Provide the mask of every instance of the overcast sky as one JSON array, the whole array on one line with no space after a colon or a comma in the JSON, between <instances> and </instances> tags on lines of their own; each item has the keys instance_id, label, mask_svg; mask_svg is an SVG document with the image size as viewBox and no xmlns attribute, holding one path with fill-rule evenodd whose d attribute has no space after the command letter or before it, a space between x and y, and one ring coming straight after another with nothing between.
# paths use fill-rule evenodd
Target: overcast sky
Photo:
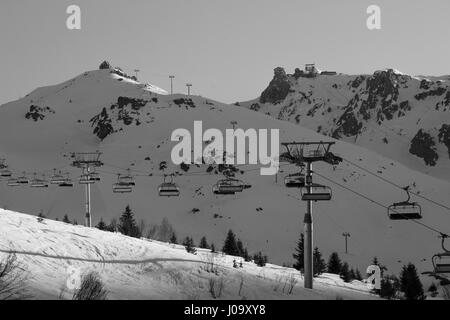
<instances>
[{"instance_id":1,"label":"overcast sky","mask_svg":"<svg viewBox=\"0 0 450 320\"><path fill-rule=\"evenodd\" d=\"M88 70L96 69L101 61L105 59L131 73L134 68L141 69L140 80L169 89L169 74L175 74L175 92L185 92L185 82L193 82L192 92L224 102L232 102L252 99L258 96L272 78L274 67L283 66L289 74L306 63L315 62L320 69L349 73L371 73L377 69L392 67L411 74L443 75L449 73L450 42L448 38L450 27L450 0L444 0L340 0L131 0L127 1L119 0L0 0L0 104L22 97L37 87L60 83ZM371 3L381 6L382 30L371 31L366 28L366 9ZM82 13L81 30L67 30L66 25L66 8L72 4L80 5Z\"/></svg>"}]
</instances>

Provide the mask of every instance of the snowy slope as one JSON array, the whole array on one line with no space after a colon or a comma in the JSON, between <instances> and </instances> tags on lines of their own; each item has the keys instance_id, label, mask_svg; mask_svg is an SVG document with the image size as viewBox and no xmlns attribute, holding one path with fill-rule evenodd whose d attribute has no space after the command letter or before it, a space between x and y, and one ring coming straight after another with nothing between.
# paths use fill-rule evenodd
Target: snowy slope
<instances>
[{"instance_id":1,"label":"snowy slope","mask_svg":"<svg viewBox=\"0 0 450 320\"><path fill-rule=\"evenodd\" d=\"M118 216L129 203L138 219L144 219L149 223L159 223L166 216L177 230L179 238L191 235L197 244L203 234L218 246L222 243L229 228L234 230L251 252L262 251L269 255L270 261L280 264L292 262L292 254L302 226L305 203L299 200L299 190L286 189L282 182L284 175L296 171L294 166L283 166L276 183L275 177L260 176L257 166L238 167L243 171L238 177L253 185L252 189L233 196L214 196L210 188L222 175L207 172L207 166L190 166L188 173L171 164L170 153L174 145L170 140L171 132L178 128L192 129L194 120L203 120L204 128L231 128L230 122L236 120L241 128L279 128L281 141L333 140L303 127L235 106L227 105L198 96L193 97L160 95L147 90L136 83L118 81L112 73L101 70L86 73L62 85L36 90L26 98L0 106L0 153L18 176L25 170L29 176L34 172L52 173L52 168L60 168L77 178L81 171L70 167L69 152L101 150L105 166L100 169L102 181L93 187L92 198L94 224L102 217L107 221ZM338 251L344 260L363 271L375 255L395 273L408 261L415 262L420 271L430 271L430 257L440 249L437 234L411 222L392 222L387 217L386 210L373 203L316 176L315 181L333 186L333 201L314 205L315 243L327 258L332 251ZM413 190L448 206L449 183L422 173L360 147L339 140L333 150L349 160L401 186L411 185ZM73 190L61 189L51 186L47 191L28 188L9 188L3 182L0 186L0 206L11 210L36 214L41 212L53 218L66 214L82 223L84 190L79 184ZM373 177L348 163L344 163L335 168L325 164L314 165L317 172L362 194L386 205L403 200L405 196L402 191ZM423 222L449 234L449 211L417 198L412 198L422 204L424 215ZM176 182L181 186L181 197L168 199L158 197L156 190L164 173L179 172ZM133 193L128 195L113 194L111 186L115 181L118 173L132 167L137 185ZM39 106L37 120L25 118L32 105ZM348 256L344 252L343 231L351 233ZM168 169L159 170L162 161L168 162Z\"/></svg>"},{"instance_id":2,"label":"snowy slope","mask_svg":"<svg viewBox=\"0 0 450 320\"><path fill-rule=\"evenodd\" d=\"M313 79L301 76L298 69L294 74L286 74L282 68L277 68L273 79L260 98L239 104L244 107L267 114L278 119L292 122L326 135L364 147L393 159L411 168L450 181L450 84L448 76L436 77L414 77L393 69L377 71L370 75L319 75Z\"/></svg>"},{"instance_id":3,"label":"snowy slope","mask_svg":"<svg viewBox=\"0 0 450 320\"><path fill-rule=\"evenodd\" d=\"M78 270L81 275L95 270L105 283L109 299L212 299L209 289L209 282L211 278L218 283L223 280L224 288L220 299L330 299L377 299L369 294L365 284L358 281L345 283L335 275L325 274L315 280L316 290L303 289L303 278L296 270L269 264L264 267L258 267L250 262L243 262L243 268L233 268L233 262L236 258L218 253L213 254L206 250L199 250L196 255L189 253L181 246L147 240L140 240L113 233L46 220L39 223L35 217L10 211L0 210L0 256L1 260L10 252L14 252L27 274L26 288L32 299L70 299L73 293L70 283L73 276L70 270ZM292 277L298 281L290 295L283 287L286 281ZM208 272L210 261L214 261L215 273ZM241 280L243 285L239 295Z\"/></svg>"}]
</instances>

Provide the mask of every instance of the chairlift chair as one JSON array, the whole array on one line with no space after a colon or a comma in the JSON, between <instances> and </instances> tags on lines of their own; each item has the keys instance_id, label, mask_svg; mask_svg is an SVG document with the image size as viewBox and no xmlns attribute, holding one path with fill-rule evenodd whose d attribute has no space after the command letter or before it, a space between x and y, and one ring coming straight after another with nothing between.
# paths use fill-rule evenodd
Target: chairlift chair
<instances>
[{"instance_id":1,"label":"chairlift chair","mask_svg":"<svg viewBox=\"0 0 450 320\"><path fill-rule=\"evenodd\" d=\"M328 201L332 199L332 190L330 187L323 185L317 184L313 184L311 187L311 191L310 193L309 187L305 186L301 188L301 192L302 200L305 201Z\"/></svg>"},{"instance_id":2,"label":"chairlift chair","mask_svg":"<svg viewBox=\"0 0 450 320\"><path fill-rule=\"evenodd\" d=\"M164 176L164 181L158 188L158 190L159 196L166 197L178 197L180 194L180 190L178 186L174 183L173 179L173 175L170 175L171 179L168 183L166 180L168 176Z\"/></svg>"},{"instance_id":3,"label":"chairlift chair","mask_svg":"<svg viewBox=\"0 0 450 320\"><path fill-rule=\"evenodd\" d=\"M119 183L125 186L125 185L130 186L135 186L136 184L134 178L130 173L130 169L127 169L128 173L125 175L119 174L118 179L118 183Z\"/></svg>"},{"instance_id":4,"label":"chairlift chair","mask_svg":"<svg viewBox=\"0 0 450 320\"><path fill-rule=\"evenodd\" d=\"M131 193L132 191L132 187L128 185L124 185L120 183L116 183L114 184L113 185L113 193Z\"/></svg>"},{"instance_id":5,"label":"chairlift chair","mask_svg":"<svg viewBox=\"0 0 450 320\"><path fill-rule=\"evenodd\" d=\"M85 185L88 184L94 184L95 182L95 180L91 179L89 175L87 174L82 174L79 179L79 184Z\"/></svg>"},{"instance_id":6,"label":"chairlift chair","mask_svg":"<svg viewBox=\"0 0 450 320\"><path fill-rule=\"evenodd\" d=\"M4 169L1 169L0 174L1 177L10 177L12 176L12 172L6 168L2 168Z\"/></svg>"},{"instance_id":7,"label":"chairlift chair","mask_svg":"<svg viewBox=\"0 0 450 320\"><path fill-rule=\"evenodd\" d=\"M55 168L54 173L50 180L50 184L59 185L65 182L65 179L60 170L57 174L56 169Z\"/></svg>"},{"instance_id":8,"label":"chairlift chair","mask_svg":"<svg viewBox=\"0 0 450 320\"><path fill-rule=\"evenodd\" d=\"M228 179L219 180L213 187L213 192L214 194L223 195L227 195L234 194L238 192L243 192L245 186L243 182L239 180L235 179L228 178Z\"/></svg>"},{"instance_id":9,"label":"chairlift chair","mask_svg":"<svg viewBox=\"0 0 450 320\"><path fill-rule=\"evenodd\" d=\"M395 203L388 207L388 215L391 220L416 220L422 218L422 214L421 207L418 203L414 202L410 202L409 186L402 189L407 193L408 198L406 201Z\"/></svg>"},{"instance_id":10,"label":"chairlift chair","mask_svg":"<svg viewBox=\"0 0 450 320\"><path fill-rule=\"evenodd\" d=\"M432 257L432 261L434 269L434 274L439 274L450 273L450 250L448 250L445 246L445 241L448 237L448 235L442 234L441 233L442 243L442 247L444 251L445 252L436 254Z\"/></svg>"},{"instance_id":11,"label":"chairlift chair","mask_svg":"<svg viewBox=\"0 0 450 320\"><path fill-rule=\"evenodd\" d=\"M297 188L304 187L305 185L305 177L300 173L296 173L298 174L291 174L287 175L284 179L285 186L288 188Z\"/></svg>"},{"instance_id":12,"label":"chairlift chair","mask_svg":"<svg viewBox=\"0 0 450 320\"><path fill-rule=\"evenodd\" d=\"M31 182L31 187L36 188L48 188L48 184L46 180L45 181L45 177L42 179L37 178L36 174L34 174L34 177L32 181Z\"/></svg>"},{"instance_id":13,"label":"chairlift chair","mask_svg":"<svg viewBox=\"0 0 450 320\"><path fill-rule=\"evenodd\" d=\"M29 180L28 177L27 177L25 172L24 171L23 176L17 178L17 182L20 186L21 185L29 184Z\"/></svg>"},{"instance_id":14,"label":"chairlift chair","mask_svg":"<svg viewBox=\"0 0 450 320\"><path fill-rule=\"evenodd\" d=\"M60 187L68 187L70 188L74 186L74 185L68 173L67 174L67 175L60 184L57 185Z\"/></svg>"},{"instance_id":15,"label":"chairlift chair","mask_svg":"<svg viewBox=\"0 0 450 320\"><path fill-rule=\"evenodd\" d=\"M8 179L7 185L10 187L13 187L20 186L20 184L16 178L12 178Z\"/></svg>"}]
</instances>

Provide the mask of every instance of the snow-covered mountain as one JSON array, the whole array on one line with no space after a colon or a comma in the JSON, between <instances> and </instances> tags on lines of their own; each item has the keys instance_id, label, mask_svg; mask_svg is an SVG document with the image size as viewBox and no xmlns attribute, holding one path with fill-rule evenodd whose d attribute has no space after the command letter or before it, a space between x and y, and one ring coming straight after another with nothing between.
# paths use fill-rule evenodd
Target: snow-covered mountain
<instances>
[{"instance_id":1,"label":"snow-covered mountain","mask_svg":"<svg viewBox=\"0 0 450 320\"><path fill-rule=\"evenodd\" d=\"M260 175L259 166L240 166L236 176L253 186L249 189L233 196L219 196L212 193L211 186L223 177L217 169L202 165L176 166L171 163L170 154L174 143L169 140L174 129L182 128L193 129L194 120L202 120L204 128L227 129L234 120L240 128L279 129L281 141L305 141L334 140L306 127L310 121L299 120L300 124L287 122L237 106L225 104L199 96L169 95L157 87L143 84L120 74L114 68L87 72L60 85L37 89L24 98L0 107L0 153L17 177L24 173L32 178L33 173L51 175L54 168L69 172L74 180L82 173L71 166L70 153L100 150L104 164L99 170L102 180L92 187L93 223L118 217L128 203L139 219L144 219L149 223L159 223L166 217L178 231L178 237L192 236L196 243L204 235L218 246L222 244L228 229L233 229L251 252L264 251L275 264L292 263L292 254L303 227L303 216L306 206L296 189L286 189L282 181L284 176L299 170L293 165L285 165L277 178ZM332 149L348 161L334 167L324 163L314 164L317 173L361 194L357 195L316 175L314 180L333 187L333 201L314 204L315 242L326 258L333 251L339 252L343 259L363 271L375 255L396 274L404 263L412 260L422 272L431 270L430 257L441 249L437 234L413 222L390 221L384 208L370 201L376 201L386 206L405 199L403 191L363 171L352 164L356 164L400 186L410 185L413 191L448 206L450 185L447 181L430 176L369 150L341 140ZM51 188L8 187L5 182L0 185L0 206L6 209L35 214L41 212L52 219L66 214L82 223L84 216L84 188L76 184L73 189ZM333 114L344 110L347 103L344 92L354 85L353 106L360 111L366 109L362 93L364 84L372 77L328 76L315 79L299 79L298 83L320 84L324 95L319 100L328 107L318 107L318 115L331 108ZM416 197L412 198L423 206L423 223L450 233L448 210ZM175 173L182 194L177 198L160 198L156 190L165 174ZM117 179L117 173L125 173L128 167L135 176L136 186L131 194L118 195L112 192L112 185ZM386 79L396 78L401 88L416 80L385 71ZM400 121L399 112L405 112L405 118L417 114L412 101L410 110L398 109L392 119ZM276 106L282 114L289 114L282 105L295 96L292 92ZM325 98L326 92L334 92L333 101L340 101L341 107L333 107ZM342 232L350 232L349 253L345 254ZM442 84L426 83L429 88L421 91L439 90ZM391 97L395 102L403 100L394 87ZM343 138L348 131L343 124L337 131ZM0 237L7 240L14 236L2 233ZM440 159L436 168L446 167ZM439 98L428 94L426 101ZM260 108L268 108L273 104L261 104ZM338 78L337 89L331 87ZM447 106L439 104L440 111ZM380 117L388 117L380 112Z\"/></svg>"},{"instance_id":2,"label":"snow-covered mountain","mask_svg":"<svg viewBox=\"0 0 450 320\"><path fill-rule=\"evenodd\" d=\"M450 80L448 76L435 77L411 76L394 69L389 69L375 72L371 75L349 75L324 72L315 76L297 69L294 74L287 74L283 68L276 68L273 80L256 100L239 103L244 107L267 114L277 119L289 121L328 136L359 145L400 162L411 168L450 181Z\"/></svg>"},{"instance_id":3,"label":"snow-covered mountain","mask_svg":"<svg viewBox=\"0 0 450 320\"><path fill-rule=\"evenodd\" d=\"M109 299L213 299L209 284L213 281L216 298L221 299L361 299L377 299L369 293L366 284L356 280L351 283L345 283L337 275L325 274L316 279L315 291L303 289L303 279L297 270L269 264L263 267L257 267L254 263L242 261L242 268L240 263L242 259L198 248L196 254L187 253L184 247L145 239L140 240L122 235L45 219L40 222L33 216L0 210L0 262L12 251L16 255L19 265L24 268L23 277L27 296L34 299L71 299L77 282L76 277L92 272L98 273L105 285ZM232 261L237 259L239 267L234 269ZM294 288L290 294L291 283Z\"/></svg>"}]
</instances>

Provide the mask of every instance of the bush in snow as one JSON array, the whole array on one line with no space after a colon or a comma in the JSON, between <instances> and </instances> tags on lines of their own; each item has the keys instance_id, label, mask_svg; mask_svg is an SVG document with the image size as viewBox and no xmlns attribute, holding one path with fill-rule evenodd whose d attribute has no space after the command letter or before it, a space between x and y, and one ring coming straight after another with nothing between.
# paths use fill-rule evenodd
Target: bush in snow
<instances>
[{"instance_id":1,"label":"bush in snow","mask_svg":"<svg viewBox=\"0 0 450 320\"><path fill-rule=\"evenodd\" d=\"M112 68L109 62L107 61L105 61L101 63L99 67L100 70L106 69L110 69Z\"/></svg>"},{"instance_id":2,"label":"bush in snow","mask_svg":"<svg viewBox=\"0 0 450 320\"><path fill-rule=\"evenodd\" d=\"M76 290L73 295L73 300L106 300L108 293L105 288L104 284L98 274L94 272L91 272L83 276L81 283L80 289Z\"/></svg>"},{"instance_id":3,"label":"bush in snow","mask_svg":"<svg viewBox=\"0 0 450 320\"><path fill-rule=\"evenodd\" d=\"M17 260L17 256L13 254L9 254L3 261L0 261L0 300L18 299L22 299L27 298L26 290L25 285L26 277L24 269Z\"/></svg>"}]
</instances>

